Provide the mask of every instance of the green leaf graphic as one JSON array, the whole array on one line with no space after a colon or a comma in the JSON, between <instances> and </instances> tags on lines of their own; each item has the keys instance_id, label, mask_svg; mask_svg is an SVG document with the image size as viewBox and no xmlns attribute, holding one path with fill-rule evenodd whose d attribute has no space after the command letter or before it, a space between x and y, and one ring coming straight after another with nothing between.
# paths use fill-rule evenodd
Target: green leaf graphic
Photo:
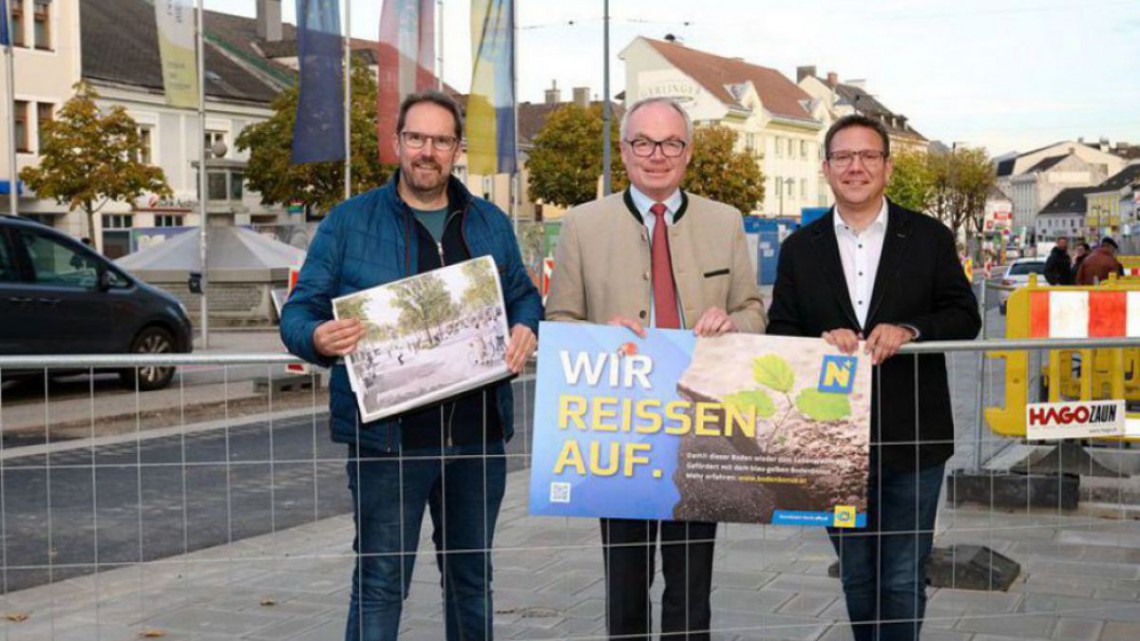
<instances>
[{"instance_id":1,"label":"green leaf graphic","mask_svg":"<svg viewBox=\"0 0 1140 641\"><path fill-rule=\"evenodd\" d=\"M763 390L752 390L748 391L742 391L724 398L726 403L744 413L748 413L754 409L756 416L762 418L770 418L775 412L775 407L773 402L767 393Z\"/></svg>"},{"instance_id":2,"label":"green leaf graphic","mask_svg":"<svg viewBox=\"0 0 1140 641\"><path fill-rule=\"evenodd\" d=\"M753 374L755 381L774 390L785 393L789 392L793 389L795 373L786 360L776 354L770 354L753 359Z\"/></svg>"},{"instance_id":3,"label":"green leaf graphic","mask_svg":"<svg viewBox=\"0 0 1140 641\"><path fill-rule=\"evenodd\" d=\"M798 394L795 403L797 408L810 419L827 422L841 420L851 414L850 404L846 395L842 394L821 392L814 388L806 388Z\"/></svg>"}]
</instances>

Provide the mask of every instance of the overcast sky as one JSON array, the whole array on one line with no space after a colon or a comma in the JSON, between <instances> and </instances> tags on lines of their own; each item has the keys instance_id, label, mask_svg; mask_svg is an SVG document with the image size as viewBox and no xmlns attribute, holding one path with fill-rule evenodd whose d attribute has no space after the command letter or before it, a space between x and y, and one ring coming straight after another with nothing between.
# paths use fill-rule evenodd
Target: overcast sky
<instances>
[{"instance_id":1,"label":"overcast sky","mask_svg":"<svg viewBox=\"0 0 1140 641\"><path fill-rule=\"evenodd\" d=\"M1140 145L1140 0L890 0L856 3L849 0L806 0L774 2L767 0L610 0L611 94L624 90L624 68L617 55L634 37L675 34L689 47L777 69L794 81L797 65L815 65L820 76L833 69L842 80L866 79L868 91L931 139L985 146L991 154L1030 149L1064 139L1105 137ZM587 86L599 97L603 86L603 1L599 0L519 0L519 99L538 103L554 79L568 100L571 86ZM443 0L444 79L464 92L470 85L470 0ZM372 39L377 38L381 0L351 0L352 35ZM256 0L205 0L206 8L254 16ZM294 22L295 0L282 0L285 21Z\"/></svg>"}]
</instances>

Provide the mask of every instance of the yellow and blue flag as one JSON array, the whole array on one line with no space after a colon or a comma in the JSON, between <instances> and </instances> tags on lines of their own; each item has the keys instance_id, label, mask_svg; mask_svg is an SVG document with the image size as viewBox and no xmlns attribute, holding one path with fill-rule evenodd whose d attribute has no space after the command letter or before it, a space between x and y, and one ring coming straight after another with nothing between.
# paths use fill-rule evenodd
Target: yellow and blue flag
<instances>
[{"instance_id":1,"label":"yellow and blue flag","mask_svg":"<svg viewBox=\"0 0 1140 641\"><path fill-rule=\"evenodd\" d=\"M300 88L293 132L291 160L293 164L343 160L346 156L344 136L345 129L342 42L338 0L297 0L298 38L298 51L300 66Z\"/></svg>"},{"instance_id":2,"label":"yellow and blue flag","mask_svg":"<svg viewBox=\"0 0 1140 641\"><path fill-rule=\"evenodd\" d=\"M515 125L515 77L514 0L471 0L473 74L467 112L467 148L469 173L481 175L516 172Z\"/></svg>"}]
</instances>

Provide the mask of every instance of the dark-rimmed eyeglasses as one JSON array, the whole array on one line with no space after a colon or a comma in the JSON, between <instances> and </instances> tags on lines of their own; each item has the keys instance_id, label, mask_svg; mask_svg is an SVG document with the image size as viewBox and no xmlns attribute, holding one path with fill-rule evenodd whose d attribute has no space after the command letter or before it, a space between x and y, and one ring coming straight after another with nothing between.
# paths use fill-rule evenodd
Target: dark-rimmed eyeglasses
<instances>
[{"instance_id":1,"label":"dark-rimmed eyeglasses","mask_svg":"<svg viewBox=\"0 0 1140 641\"><path fill-rule=\"evenodd\" d=\"M885 151L879 150L861 150L857 151L838 151L828 154L828 160L830 164L838 169L843 169L851 165L856 157L860 159L865 167L871 167L880 165L888 155Z\"/></svg>"},{"instance_id":2,"label":"dark-rimmed eyeglasses","mask_svg":"<svg viewBox=\"0 0 1140 641\"><path fill-rule=\"evenodd\" d=\"M635 156L642 157L651 157L659 146L663 156L670 158L680 157L688 145L685 141L674 139L669 139L661 141L656 141L643 138L625 141Z\"/></svg>"},{"instance_id":3,"label":"dark-rimmed eyeglasses","mask_svg":"<svg viewBox=\"0 0 1140 641\"><path fill-rule=\"evenodd\" d=\"M429 135L418 132L410 131L404 131L400 133L401 139L406 146L411 149L422 149L430 140L434 149L440 151L450 151L455 148L458 143L458 139L454 136L448 135Z\"/></svg>"}]
</instances>

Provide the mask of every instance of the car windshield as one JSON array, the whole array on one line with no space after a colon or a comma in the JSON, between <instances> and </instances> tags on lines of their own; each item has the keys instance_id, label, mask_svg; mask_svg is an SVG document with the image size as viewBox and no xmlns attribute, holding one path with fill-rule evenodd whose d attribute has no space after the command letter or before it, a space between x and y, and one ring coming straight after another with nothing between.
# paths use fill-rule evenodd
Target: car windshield
<instances>
[{"instance_id":1,"label":"car windshield","mask_svg":"<svg viewBox=\"0 0 1140 641\"><path fill-rule=\"evenodd\" d=\"M1017 263L1010 266L1008 273L1008 275L1027 275L1032 273L1043 274L1045 266L1044 262L1037 261Z\"/></svg>"}]
</instances>

